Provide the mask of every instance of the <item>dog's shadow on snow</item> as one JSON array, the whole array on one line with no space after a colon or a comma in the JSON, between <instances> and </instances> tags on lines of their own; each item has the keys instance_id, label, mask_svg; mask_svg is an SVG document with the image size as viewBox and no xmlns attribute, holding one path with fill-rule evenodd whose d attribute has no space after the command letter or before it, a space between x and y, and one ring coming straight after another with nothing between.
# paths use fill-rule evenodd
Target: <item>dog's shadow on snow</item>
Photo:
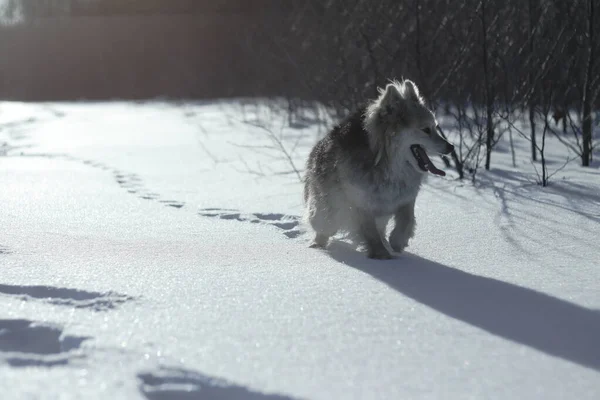
<instances>
[{"instance_id":1,"label":"dog's shadow on snow","mask_svg":"<svg viewBox=\"0 0 600 400\"><path fill-rule=\"evenodd\" d=\"M370 260L344 243L332 242L328 252L336 260L370 275L402 294L443 314L484 330L492 334L527 346L548 354L600 371L600 311L586 308L564 300L530 289L510 283L469 273L407 253L400 255L397 259L388 261Z\"/></svg>"}]
</instances>

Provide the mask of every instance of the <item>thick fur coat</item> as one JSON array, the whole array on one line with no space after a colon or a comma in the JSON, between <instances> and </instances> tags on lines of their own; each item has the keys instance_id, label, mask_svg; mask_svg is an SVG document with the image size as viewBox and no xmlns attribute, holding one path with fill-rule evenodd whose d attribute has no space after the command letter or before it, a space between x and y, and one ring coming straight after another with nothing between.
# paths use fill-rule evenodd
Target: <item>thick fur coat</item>
<instances>
[{"instance_id":1,"label":"thick fur coat","mask_svg":"<svg viewBox=\"0 0 600 400\"><path fill-rule=\"evenodd\" d=\"M391 250L401 252L415 232L414 205L423 180L429 171L442 174L431 162L426 154L447 154L454 148L436 132L437 123L433 114L426 106L415 84L408 80L401 82L393 81L380 91L380 96L355 112L335 127L314 146L307 160L304 193L307 220L316 233L311 247L326 247L330 237L340 231L348 233L366 247L367 255L372 258L385 259L393 258ZM396 222L388 241L385 237L387 224L392 217Z\"/></svg>"}]
</instances>

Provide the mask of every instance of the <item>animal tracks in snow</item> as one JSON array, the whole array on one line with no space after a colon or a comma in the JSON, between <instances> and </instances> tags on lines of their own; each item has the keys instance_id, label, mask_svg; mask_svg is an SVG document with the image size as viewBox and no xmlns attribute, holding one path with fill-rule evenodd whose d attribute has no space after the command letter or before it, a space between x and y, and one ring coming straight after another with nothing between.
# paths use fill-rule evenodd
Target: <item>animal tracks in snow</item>
<instances>
[{"instance_id":1,"label":"animal tracks in snow","mask_svg":"<svg viewBox=\"0 0 600 400\"><path fill-rule=\"evenodd\" d=\"M77 359L82 359L86 356L80 349L82 343L92 337L65 335L60 325L45 322L22 319L0 319L0 362L4 362L14 368L31 366L48 367L64 366ZM0 284L0 296L12 296L25 301L38 301L57 306L64 306L96 312L111 310L134 298L129 296L113 292L100 293L81 290L46 286L29 286Z\"/></svg>"},{"instance_id":2,"label":"animal tracks in snow","mask_svg":"<svg viewBox=\"0 0 600 400\"><path fill-rule=\"evenodd\" d=\"M19 157L39 157L49 159L58 159L81 163L87 166L112 173L114 180L118 185L129 193L137 196L142 199L148 200L157 201L169 207L178 208L184 207L186 203L168 199L164 199L159 194L148 189L145 185L141 177L136 174L124 172L101 162L86 159L82 159L66 154L48 154L33 153L17 155Z\"/></svg>"},{"instance_id":3,"label":"animal tracks in snow","mask_svg":"<svg viewBox=\"0 0 600 400\"><path fill-rule=\"evenodd\" d=\"M146 188L142 179L136 174L130 174L117 170L112 170L115 181L124 189L129 193L136 195L140 198L147 200L157 201L167 206L175 208L182 208L185 204L185 203L172 200L166 200L161 198L160 194L154 192Z\"/></svg>"},{"instance_id":4,"label":"animal tracks in snow","mask_svg":"<svg viewBox=\"0 0 600 400\"><path fill-rule=\"evenodd\" d=\"M115 181L118 185L129 193L137 196L142 199L147 200L156 201L169 207L176 208L181 208L185 206L185 203L169 199L164 199L159 194L148 189L140 176L133 173L127 173L115 168L113 168L103 163L91 160L78 160L89 166L111 172Z\"/></svg>"},{"instance_id":5,"label":"animal tracks in snow","mask_svg":"<svg viewBox=\"0 0 600 400\"><path fill-rule=\"evenodd\" d=\"M133 300L133 297L118 293L112 292L101 293L65 288L59 288L48 286L25 286L0 284L0 295L14 296L26 301L37 300L45 302L52 305L67 306L82 309L89 309L93 311L105 311L113 309L128 301Z\"/></svg>"},{"instance_id":6,"label":"animal tracks in snow","mask_svg":"<svg viewBox=\"0 0 600 400\"><path fill-rule=\"evenodd\" d=\"M49 367L65 365L74 360L83 357L78 351L82 343L90 337L64 335L61 327L57 325L23 319L0 319L0 359L13 367L23 367L34 366Z\"/></svg>"},{"instance_id":7,"label":"animal tracks in snow","mask_svg":"<svg viewBox=\"0 0 600 400\"><path fill-rule=\"evenodd\" d=\"M245 214L233 209L210 208L200 209L198 215L205 217L214 217L227 220L235 220L243 222L258 223L275 227L282 231L285 236L289 238L296 238L304 232L299 228L301 219L297 216L278 213L255 213ZM147 189L141 177L137 174L127 173L107 167L104 164L91 161L83 161L89 165L98 168L111 170L115 180L118 184L130 194L134 194L143 199L157 201L166 206L179 209L185 206L184 202L162 198L160 194Z\"/></svg>"},{"instance_id":8,"label":"animal tracks in snow","mask_svg":"<svg viewBox=\"0 0 600 400\"><path fill-rule=\"evenodd\" d=\"M210 208L200 209L198 215L205 217L217 218L225 220L229 220L273 226L281 230L284 235L289 238L296 238L304 232L300 228L300 219L298 216L275 213L242 213L237 210L229 209Z\"/></svg>"},{"instance_id":9,"label":"animal tracks in snow","mask_svg":"<svg viewBox=\"0 0 600 400\"><path fill-rule=\"evenodd\" d=\"M209 399L252 400L292 400L292 398L284 395L261 393L229 382L223 379L209 376L186 369L162 367L152 372L147 372L138 374L140 390L148 400L176 400Z\"/></svg>"},{"instance_id":10,"label":"animal tracks in snow","mask_svg":"<svg viewBox=\"0 0 600 400\"><path fill-rule=\"evenodd\" d=\"M298 237L305 232L300 228L301 217L279 213L266 213L262 212L252 213L243 213L238 210L222 208L203 208L197 214L203 217L208 217L273 226L281 231L287 237L293 239ZM164 199L160 194L148 189L143 180L139 175L132 173L128 173L93 160L84 160L68 155L56 155L32 154L27 156L33 156L51 158L60 158L76 162L80 162L91 167L111 172L115 181L118 185L129 193L137 196L142 199L155 201L168 207L179 209L185 207L186 203L170 199ZM0 254L3 254L3 249L0 245Z\"/></svg>"}]
</instances>

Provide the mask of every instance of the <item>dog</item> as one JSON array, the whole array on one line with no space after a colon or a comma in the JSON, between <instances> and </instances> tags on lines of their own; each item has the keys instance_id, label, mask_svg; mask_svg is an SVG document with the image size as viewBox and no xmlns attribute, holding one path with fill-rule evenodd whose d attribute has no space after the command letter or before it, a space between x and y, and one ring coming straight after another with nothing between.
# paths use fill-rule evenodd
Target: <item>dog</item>
<instances>
[{"instance_id":1,"label":"dog","mask_svg":"<svg viewBox=\"0 0 600 400\"><path fill-rule=\"evenodd\" d=\"M427 107L415 83L409 80L398 81L394 80L378 91L379 96L354 112L330 130L328 134L314 145L307 160L304 187L305 218L315 232L311 248L326 248L330 238L338 232L346 232L366 248L367 257L375 259L391 259L393 251L402 252L415 232L415 202L422 183L428 173L444 176L444 172L438 169L429 158L429 154L450 154L455 147L438 134L436 117ZM387 224L392 218L396 222L387 242L385 238Z\"/></svg>"}]
</instances>

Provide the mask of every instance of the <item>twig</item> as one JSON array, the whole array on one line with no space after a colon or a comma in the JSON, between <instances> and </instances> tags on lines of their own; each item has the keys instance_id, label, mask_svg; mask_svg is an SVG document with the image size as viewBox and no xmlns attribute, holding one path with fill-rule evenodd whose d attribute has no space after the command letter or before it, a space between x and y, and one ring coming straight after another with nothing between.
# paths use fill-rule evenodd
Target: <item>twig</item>
<instances>
[{"instance_id":1,"label":"twig","mask_svg":"<svg viewBox=\"0 0 600 400\"><path fill-rule=\"evenodd\" d=\"M276 144L278 148L283 154L292 168L298 178L299 182L302 182L302 177L291 156L282 142L273 132L273 131L263 125L251 122L246 123L263 130L268 133L269 138Z\"/></svg>"}]
</instances>

